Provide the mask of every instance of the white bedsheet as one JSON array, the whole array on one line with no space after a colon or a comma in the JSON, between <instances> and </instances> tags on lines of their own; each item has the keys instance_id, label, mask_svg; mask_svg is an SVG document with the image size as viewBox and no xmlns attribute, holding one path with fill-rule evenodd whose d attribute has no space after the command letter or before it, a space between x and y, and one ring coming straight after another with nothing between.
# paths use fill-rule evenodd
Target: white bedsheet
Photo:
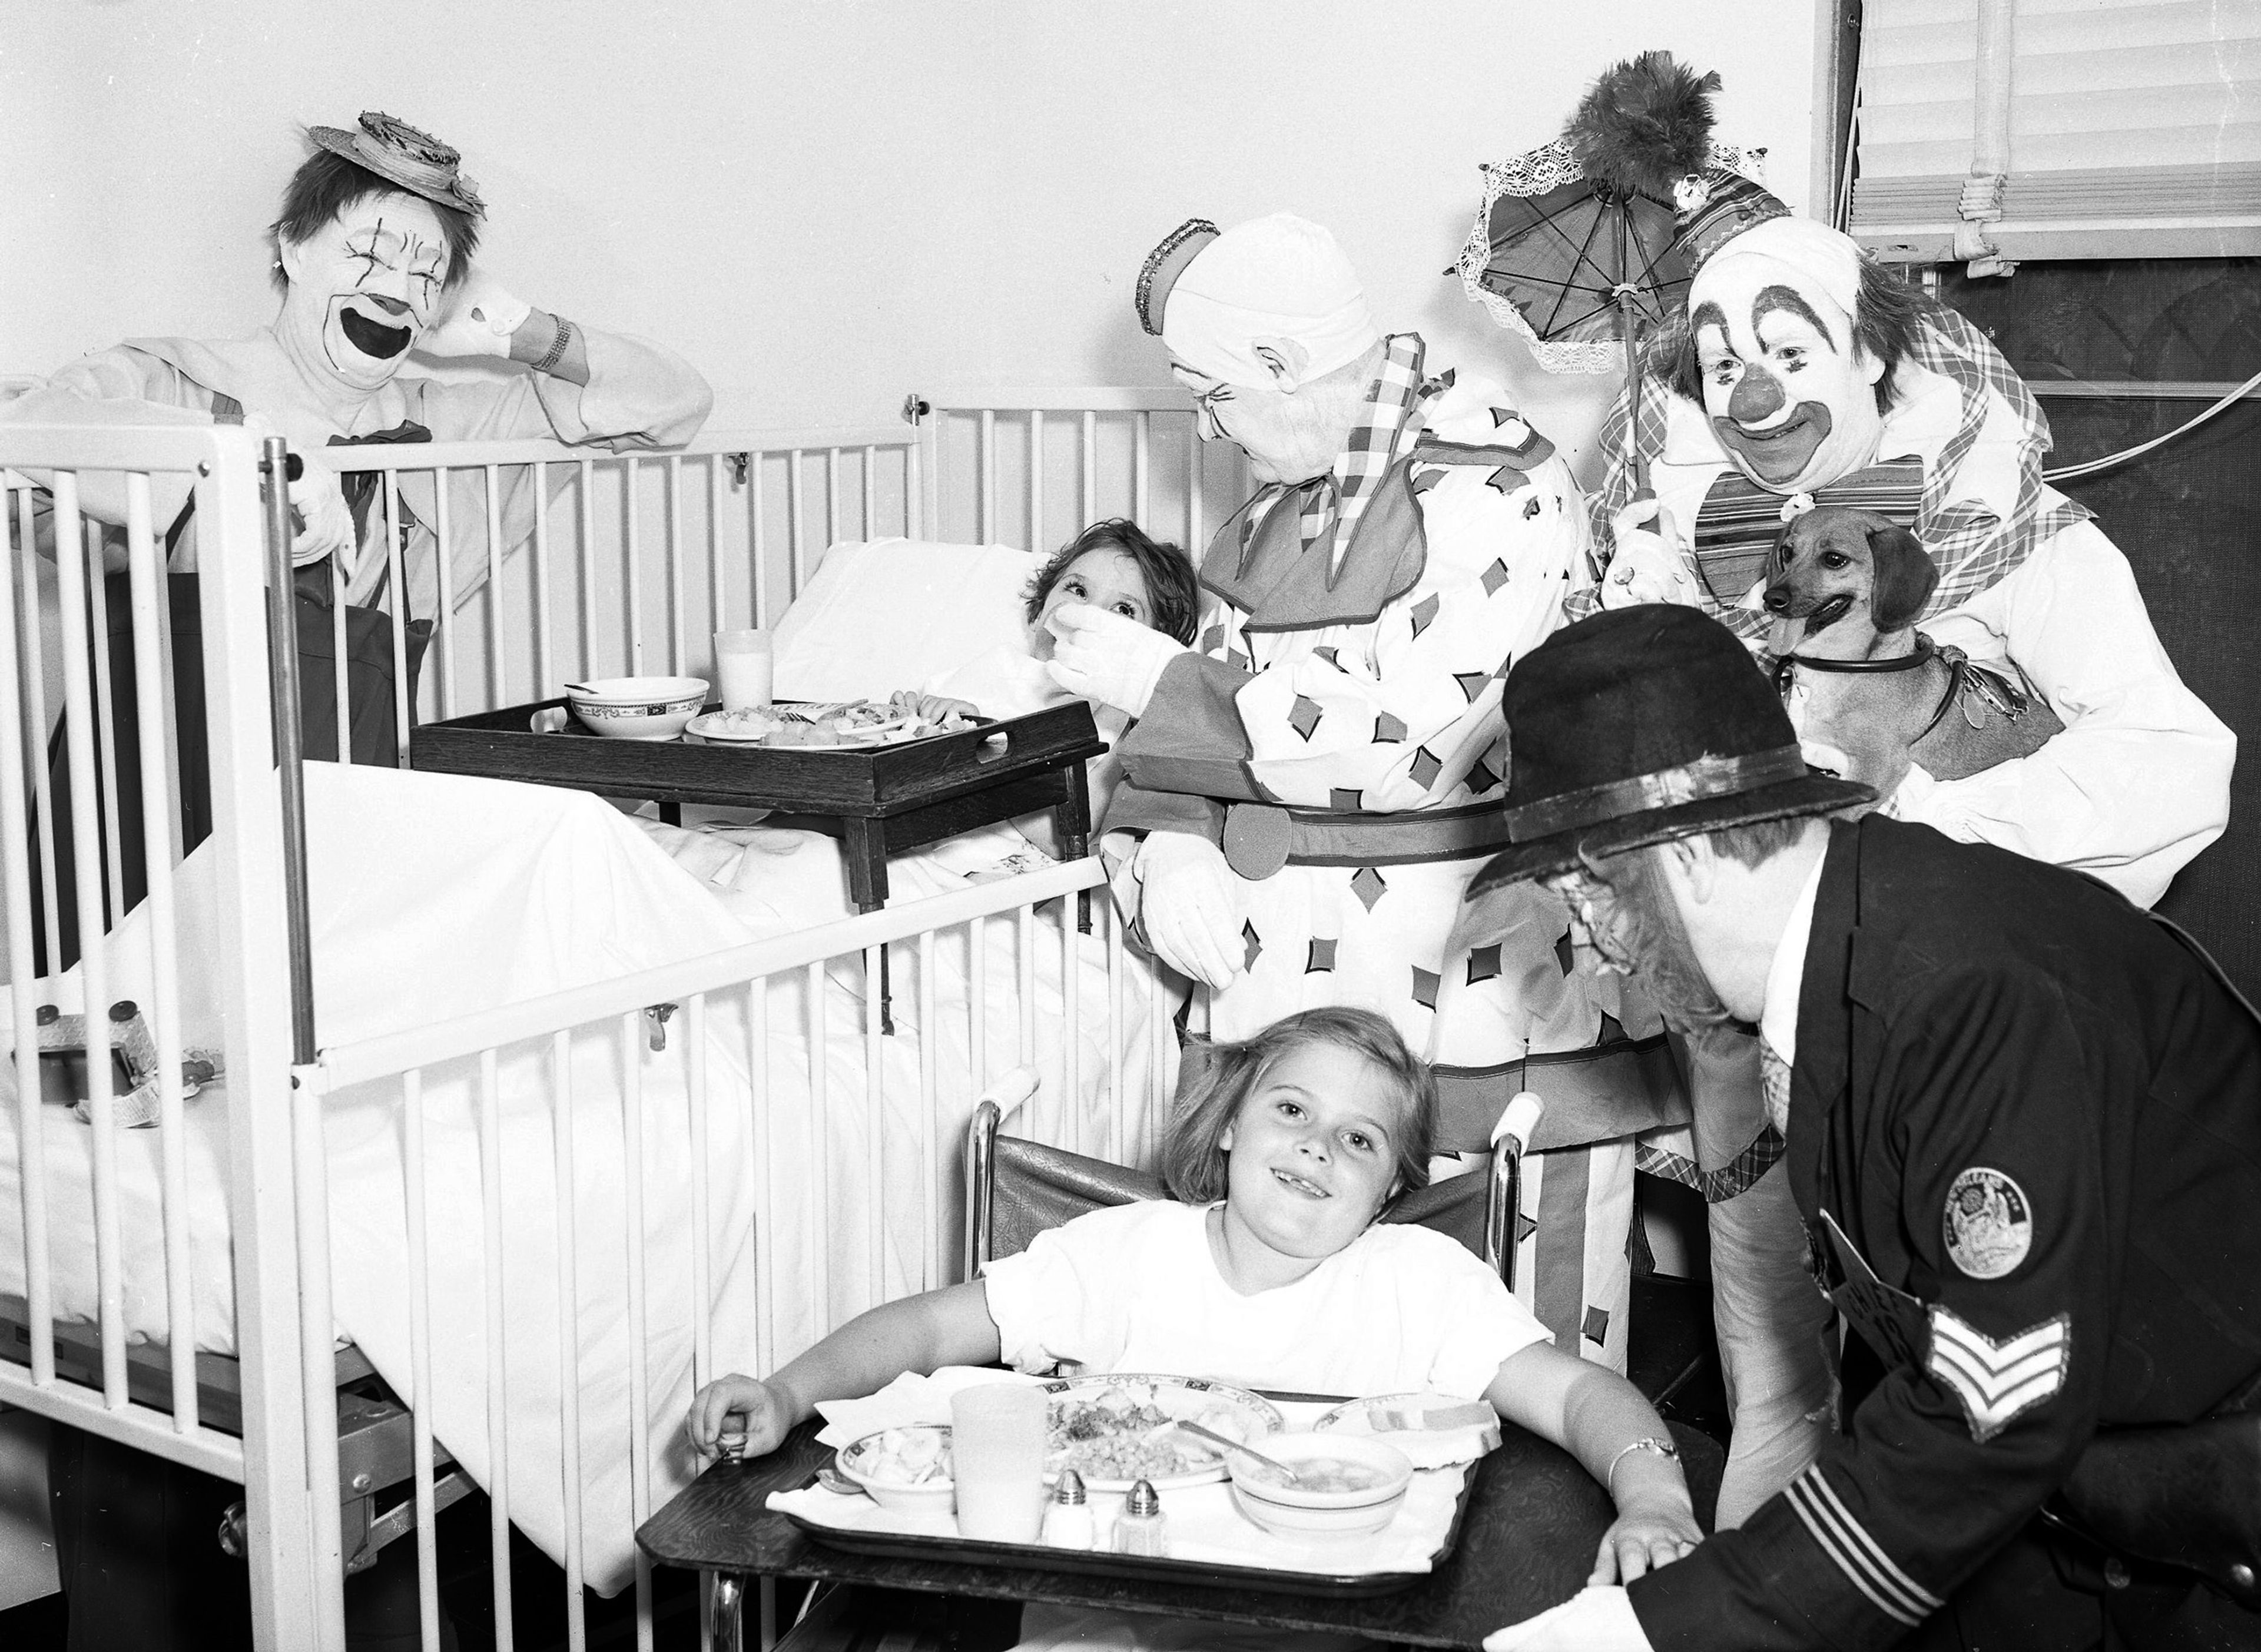
<instances>
[{"instance_id":1,"label":"white bedsheet","mask_svg":"<svg viewBox=\"0 0 2261 1652\"><path fill-rule=\"evenodd\" d=\"M714 1369L760 1369L757 1331L770 1333L769 1364L806 1346L830 1320L866 1305L872 1211L919 1212L928 1196L921 1129L936 1131L937 1213L952 1213L958 1140L973 1102L963 1008L937 1015L934 1095L922 1100L914 954L897 949L897 1038L880 1041L882 1168L873 1174L859 965L830 968L822 1082L813 1082L805 980L771 987L762 1106L770 1162L759 1167L743 995L714 1001L706 1038L709 1131L703 1166L693 1155L685 1077L687 1015L676 1016L663 1054L608 1026L573 1038L571 1110L576 1163L576 1336L585 1576L608 1593L632 1577L630 1311L624 1049L635 1060L641 1097L644 1429L654 1510L696 1472L679 1429L692 1384L693 1174L707 1177ZM310 764L307 786L319 1038L334 1045L717 950L841 915L844 885L833 844L808 834L779 834L727 891L672 863L611 807L578 793L456 778ZM564 1554L556 1185L549 1040L505 1052L497 1062L510 1515L553 1558ZM482 1485L492 1487L477 1063L429 1069L423 1079L434 1433ZM336 1095L325 1111L335 1324L413 1405L399 1085L388 1081ZM188 1103L186 1138L198 1346L233 1349L222 1087ZM43 1109L54 1285L59 1313L90 1318L95 1304L89 1132L61 1108ZM127 1325L139 1340L167 1335L156 1131L118 1134ZM1107 1112L1105 976L1099 946L1081 939L1076 969L1083 1002L1076 1101L1101 1146ZM1033 1021L1052 1095L1062 1085L1059 918L1039 921ZM0 1292L23 1294L16 1112L11 1074L0 1138ZM1016 965L1009 946L994 950L987 973L989 1072L1016 1061ZM183 970L186 1041L221 1042L207 982ZM208 855L183 866L182 931L209 934ZM766 1326L757 1308L756 1209L766 1210L779 1300ZM915 1226L888 1243L887 1294L915 1284L924 1247ZM898 901L963 880L914 856L895 863ZM1135 1057L1127 1091L1145 1095L1141 996L1126 992L1121 1039ZM964 1005L963 938L937 949L938 1003ZM147 995L128 919L108 995Z\"/></svg>"}]
</instances>

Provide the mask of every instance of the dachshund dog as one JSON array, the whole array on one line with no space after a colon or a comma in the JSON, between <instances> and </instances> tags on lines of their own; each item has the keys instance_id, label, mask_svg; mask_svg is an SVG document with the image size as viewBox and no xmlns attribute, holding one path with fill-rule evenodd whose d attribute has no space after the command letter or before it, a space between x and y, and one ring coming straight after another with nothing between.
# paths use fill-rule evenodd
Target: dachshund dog
<instances>
[{"instance_id":1,"label":"dachshund dog","mask_svg":"<svg viewBox=\"0 0 2261 1652\"><path fill-rule=\"evenodd\" d=\"M2014 667L1983 669L1913 629L1915 619L1938 584L1938 571L1917 537L1875 513L1823 505L1790 521L1770 554L1762 602L1773 619L1768 649L1778 657L1777 680L1802 741L1843 755L1845 778L1864 781L1888 797L1914 762L1938 779L1959 779L2035 751L2064 726Z\"/></svg>"}]
</instances>

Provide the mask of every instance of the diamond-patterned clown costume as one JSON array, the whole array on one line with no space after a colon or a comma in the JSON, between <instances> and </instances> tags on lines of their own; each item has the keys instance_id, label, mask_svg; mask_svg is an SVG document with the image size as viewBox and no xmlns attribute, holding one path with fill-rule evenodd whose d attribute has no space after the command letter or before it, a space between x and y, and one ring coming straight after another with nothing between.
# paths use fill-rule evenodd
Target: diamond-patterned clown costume
<instances>
[{"instance_id":1,"label":"diamond-patterned clown costume","mask_svg":"<svg viewBox=\"0 0 2261 1652\"><path fill-rule=\"evenodd\" d=\"M1560 624L1562 596L1587 550L1585 517L1566 463L1508 408L1503 391L1465 374L1439 376L1394 443L1393 468L1349 532L1296 543L1295 490L1269 490L1221 528L1202 564L1205 600L1196 650L1166 668L1143 718L1121 743L1125 774L1102 831L1196 830L1224 844L1245 882L1246 975L1205 998L1210 1035L1239 1038L1301 1008L1356 1003L1390 1016L1415 1051L1480 1086L1494 1111L1513 1088L1511 1064L1525 1054L1582 1049L1597 1038L1601 1016L1555 956L1566 920L1555 897L1529 887L1484 902L1485 934L1463 933L1465 887L1499 842L1497 808L1510 770L1499 686L1510 665ZM1523 1221L1538 1220L1558 1260L1523 1269L1518 1289L1567 1347L1622 1368L1631 1149L1614 1146L1596 1160L1573 1121L1562 1120L1565 1153L1532 1155ZM1297 822L1418 817L1315 858L1281 851ZM1457 814L1493 840L1446 853L1418 825ZM1102 837L1110 856L1128 850L1127 837ZM1136 884L1118 878L1117 898L1135 902ZM1612 1137L1658 1121L1623 1121Z\"/></svg>"}]
</instances>

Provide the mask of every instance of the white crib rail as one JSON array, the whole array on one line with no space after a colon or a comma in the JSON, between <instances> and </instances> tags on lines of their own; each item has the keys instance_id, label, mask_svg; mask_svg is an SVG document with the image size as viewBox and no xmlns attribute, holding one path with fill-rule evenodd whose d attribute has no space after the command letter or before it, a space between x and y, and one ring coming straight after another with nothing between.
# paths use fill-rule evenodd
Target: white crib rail
<instances>
[{"instance_id":1,"label":"white crib rail","mask_svg":"<svg viewBox=\"0 0 2261 1652\"><path fill-rule=\"evenodd\" d=\"M550 1051L557 1119L574 1106L568 1059L577 1029L640 1025L644 1006L681 1002L685 1048L702 1052L710 1016L743 1013L750 1052L750 1152L766 1176L788 1099L770 1095L767 1061L773 996L805 982L812 1044L826 1047L829 974L863 959L861 1100L817 1059L801 1131L814 1141L818 1205L830 1217L829 1117L883 1101L882 1051L915 1045L921 1138L899 1149L874 1129L859 1180L915 1162L922 1198L866 1213L856 1234L812 1232L814 1277L775 1277L764 1183L756 1223L756 1342L765 1367L791 1354L779 1305L813 1289L828 1316L949 1276L947 1198L957 1146L936 1128L934 1097L996 1077L1063 1031L1061 1082L1027 1126L1039 1139L1124 1160L1151 1153L1174 1051L1168 1011L1150 975L1133 971L1108 903L1093 901L1095 943L1059 922L1060 1027L1036 1024L1039 907L1105 886L1089 860L458 1022L330 1051L291 1074L279 815L271 753L255 444L237 431L0 427L7 578L0 579L0 883L11 981L32 980L32 879L47 892L45 956L61 956L54 912L58 841L74 851L86 1002L100 1009L127 974L101 904L124 868L101 543L78 506L77 478L122 476L148 898L135 945L163 1079L159 1126L171 1406L148 1404L129 1381L123 1295L117 1226L117 1133L99 1102L90 1128L40 1108L33 995L13 993L28 1351L19 1362L0 1350L0 1399L247 1483L255 1639L260 1648L343 1645L336 1423L324 1377L333 1361L323 1102L354 1083L396 1082L411 1163L421 1164L422 1083L437 1063L477 1057L489 1110L498 1052L529 1041ZM513 701L549 696L567 677L704 668L707 632L724 624L772 623L832 542L891 533L1056 545L1096 516L1127 514L1195 549L1240 496L1238 454L1200 443L1180 391L955 394L916 427L707 436L682 451L608 456L542 442L362 448L307 456L312 463L379 471L391 556L383 606L398 617L401 484L427 477L443 612L417 707L406 703L404 633L394 626L397 728ZM212 1428L199 1411L179 1078L181 975L214 979L226 1031L225 1100L243 1439ZM150 485L156 478L195 478L214 834L221 854L215 955L182 956L172 875L183 853L169 599ZM90 1128L100 1379L80 1383L55 1369L48 1167L57 1130ZM434 1440L422 1405L413 1411L415 1525L427 1647L436 1645ZM427 1189L411 1174L405 1190L416 1392L431 1391ZM916 1036L880 1038L874 965L889 943L916 952L894 988L914 982ZM61 636L42 639L31 471L52 498ZM1078 1031L1105 1025L1109 1105L1095 1116L1059 1098L1080 1093ZM494 1540L499 1643L510 1645L507 1455L497 1454ZM575 1344L559 1346L565 1483L578 1487ZM684 1131L700 1147L717 1123L702 1054L689 1065ZM72 783L68 819L56 820L45 750L60 698ZM959 930L974 966L961 1002L942 1003L936 959ZM994 1034L987 964L1012 955L1016 1016ZM1127 1031L1139 1014L1150 1095L1123 1095ZM558 1288L573 1301L577 1213L559 1205ZM654 1469L640 1430L634 1438L635 1518L650 1515ZM501 1362L491 1361L490 1430L507 1439L512 1423ZM580 1588L578 1496L565 1506L568 1600ZM565 1129L554 1140L560 1186L591 1168ZM867 1261L863 1278L829 1277L835 1245ZM1082 991L1083 945L1105 959L1104 992ZM633 1201L642 1187L630 1131L617 1168ZM694 1371L712 1375L713 1337L695 1325ZM639 1572L640 1643L650 1645L650 1578ZM1000 514L1000 476L1024 504L1014 527ZM965 1029L962 1053L930 1034L941 1016ZM636 1282L629 1308L641 1361L645 1302ZM691 1217L703 1237L714 1217L698 1184ZM480 546L467 581L455 575L458 546ZM107 1057L100 1014L90 1030L97 1070ZM632 1118L649 1104L631 1081L621 1103ZM1026 432L1016 456L1003 451L999 427ZM342 658L346 614L335 603L331 634ZM909 1253L915 1268L890 1276L886 1258ZM510 1240L492 1227L482 1241L492 1258ZM646 1213L630 1206L636 1261Z\"/></svg>"},{"instance_id":2,"label":"white crib rail","mask_svg":"<svg viewBox=\"0 0 2261 1652\"><path fill-rule=\"evenodd\" d=\"M450 717L556 694L563 681L618 674L711 673L711 632L733 626L773 624L832 543L891 534L1052 549L1102 516L1127 516L1200 557L1209 535L1247 494L1246 463L1232 444L1203 442L1184 391L1163 386L1140 389L968 390L907 399L905 426L796 432L708 432L679 451L607 453L541 440L322 448L303 457L341 472L377 472L391 563L377 606L392 616L397 738L405 758L412 715L399 593L415 571L402 564L404 482L427 502L418 516L437 538L436 604L427 598L416 617L439 621L423 665L415 721ZM338 749L348 749L347 571L331 564Z\"/></svg>"},{"instance_id":3,"label":"white crib rail","mask_svg":"<svg viewBox=\"0 0 2261 1652\"><path fill-rule=\"evenodd\" d=\"M397 732L404 760L409 724L407 649L398 594L415 571L402 565L404 483L427 503L414 514L438 540L436 604L421 600L413 617L438 621L422 669L418 721L450 717L557 694L562 682L609 675L708 673L713 630L773 624L829 545L843 538L922 534L924 485L920 433L905 426L801 432L707 432L681 449L610 453L541 439L315 449L305 459L341 473L377 472L384 484L370 510L383 512L391 564L381 596L362 600L391 616ZM346 751L346 570L331 564L340 751Z\"/></svg>"},{"instance_id":4,"label":"white crib rail","mask_svg":"<svg viewBox=\"0 0 2261 1652\"><path fill-rule=\"evenodd\" d=\"M294 1189L288 1137L271 1127L271 1109L289 1083L290 1029L278 791L273 769L258 445L240 430L62 428L0 426L0 906L4 905L17 1101L18 1232L4 1236L22 1261L28 1349L21 1361L0 1354L0 1401L246 1484L255 1633L262 1647L313 1643L305 1628L326 1620L309 1467L336 1447L303 1427ZM183 1095L183 971L196 971L225 1023L226 1179L233 1220L234 1333L244 1409L240 1440L209 1426L200 1411ZM154 1045L162 1232L161 1278L130 1278L119 1208L121 1136L109 1084L114 1036L106 1009L129 980ZM156 486L176 492L190 484L205 543L200 581L205 730L176 726L169 601L150 502ZM56 1368L57 1299L49 1225L75 1225L49 1182L85 1129L95 1259L96 1381L75 1382ZM181 739L192 731L205 736L219 906L207 954L182 957L175 876L183 852ZM76 1002L84 1012L89 1124L42 1104L38 1010ZM136 1397L127 1354L127 1291L164 1303L170 1408ZM97 504L106 517L123 516L131 657L113 657ZM48 767L49 669L59 672L70 818L60 821ZM57 852L69 848L79 962L63 975ZM140 853L121 833L120 764L140 779ZM60 622L59 657L47 659L39 615L46 571L51 570ZM112 683L131 664L136 736L126 741ZM137 914L111 913L129 866L147 891ZM35 552L35 481L47 506L50 564ZM48 974L35 979L34 945L43 947Z\"/></svg>"},{"instance_id":5,"label":"white crib rail","mask_svg":"<svg viewBox=\"0 0 2261 1652\"><path fill-rule=\"evenodd\" d=\"M889 1296L950 1282L958 1262L944 1246L958 1225L942 1205L958 1172L957 1146L941 1129L937 1056L945 1031L965 1024L974 1056L956 1089L969 1113L973 1095L1035 1051L1037 999L1023 992L1009 1048L983 1039L981 981L994 945L1012 946L1025 980L1036 963L1037 909L1058 902L1064 1083L1030 1110L1028 1134L1074 1150L1148 1157L1166 1097L1166 1064L1148 1064L1145 1095L1124 1095L1131 1007L1166 1030L1171 1003L1145 971L1133 981L1112 909L1095 901L1095 941L1076 933L1074 897L1105 886L1100 863L1086 859L468 1016L328 1049L296 1076L317 1132L325 1100L362 1085L398 1085L408 1150L405 1180L412 1277L411 1332L419 1392L427 1392L434 1326L424 1284L429 1253L421 1122L427 1075L446 1063L478 1062L482 1148L498 1139L492 1110L497 1059L514 1048L549 1050L555 1159L560 1189L571 1187L577 1156L612 1154L624 1190L631 1324L632 1514L639 1524L655 1511L654 1467L647 1454L644 1173L638 1157L648 1103L629 1061L620 1144L577 1139L568 1052L576 1036L615 1024L626 1048L644 1037L649 1006L679 1003L686 1081L681 1127L690 1142L693 1383L718 1376L707 1313L715 1247L708 1142L719 1124L707 1069L708 1016L734 1007L743 1014L751 1088L741 1131L753 1196L754 1368L768 1372L808 1342L779 1332L780 1308L812 1296L820 1305L815 1332ZM865 1072L861 1103L831 1080L829 1061L812 1055L812 1090L797 1117L766 1087L772 1024L772 990L808 983L806 1033L813 1052L830 1047L826 968L860 960ZM507 1399L498 1296L511 1240L499 1222L500 1160L483 1153L490 1441L526 1423ZM580 1233L573 1200L558 1200L560 1429L569 1442L578 1438L575 1251L607 1239ZM868 1207L862 1232L827 1196L833 1114L859 1107L868 1145ZM917 1039L919 1139L890 1142L880 1105L882 1047ZM430 1525L436 1498L429 1415L417 1404L414 1483L427 1648L437 1646ZM1080 1017L1106 1029L1107 1114L1095 1131L1079 1105L1073 1035ZM914 1010L884 1042L879 1029L878 948L915 945ZM578 1647L583 1486L570 1457L564 1476L568 1622ZM507 1487L499 1465L492 1474L498 1645L508 1648ZM972 988L962 1002L941 1002L935 959L942 940L965 930ZM820 1232L779 1235L783 1187L814 1178ZM897 1210L881 1196L891 1164L913 1166L923 1196ZM813 1164L781 1164L771 1147L785 1127L811 1138ZM1086 1004L1082 980L1087 945L1106 960L1102 1002ZM779 1276L776 1253L795 1239L815 1265L813 1276ZM865 1265L860 1281L834 1280L827 1264L862 1246ZM639 1644L650 1644L649 1568L638 1562ZM506 1445L488 1451L492 1465L506 1462ZM1167 1046L1145 1033L1147 1054ZM915 1267L889 1266L908 1253Z\"/></svg>"},{"instance_id":6,"label":"white crib rail","mask_svg":"<svg viewBox=\"0 0 2261 1652\"><path fill-rule=\"evenodd\" d=\"M905 409L925 430L931 494L925 509L934 536L1047 549L1065 542L1084 526L1102 517L1127 516L1159 539L1177 538L1197 561L1215 528L1246 498L1250 486L1245 457L1232 443L1203 442L1189 397L1180 387L951 389L908 397ZM971 477L962 490L947 485L951 476Z\"/></svg>"}]
</instances>

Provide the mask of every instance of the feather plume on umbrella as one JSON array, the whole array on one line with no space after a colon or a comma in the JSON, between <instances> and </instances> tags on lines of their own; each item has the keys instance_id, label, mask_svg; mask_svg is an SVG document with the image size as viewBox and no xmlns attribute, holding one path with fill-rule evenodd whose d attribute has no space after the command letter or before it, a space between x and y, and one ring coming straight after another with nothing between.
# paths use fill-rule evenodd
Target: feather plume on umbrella
<instances>
[{"instance_id":1,"label":"feather plume on umbrella","mask_svg":"<svg viewBox=\"0 0 2261 1652\"><path fill-rule=\"evenodd\" d=\"M1714 143L1711 96L1721 85L1717 73L1698 75L1662 51L1651 51L1611 67L1587 91L1560 139L1484 170L1485 191L1470 235L1454 268L1468 296L1530 344L1541 366L1554 372L1608 373L1621 365L1637 394L1640 341L1684 297L1692 269L1678 241L1682 217L1702 203L1715 180L1733 173L1757 181L1766 152Z\"/></svg>"}]
</instances>

